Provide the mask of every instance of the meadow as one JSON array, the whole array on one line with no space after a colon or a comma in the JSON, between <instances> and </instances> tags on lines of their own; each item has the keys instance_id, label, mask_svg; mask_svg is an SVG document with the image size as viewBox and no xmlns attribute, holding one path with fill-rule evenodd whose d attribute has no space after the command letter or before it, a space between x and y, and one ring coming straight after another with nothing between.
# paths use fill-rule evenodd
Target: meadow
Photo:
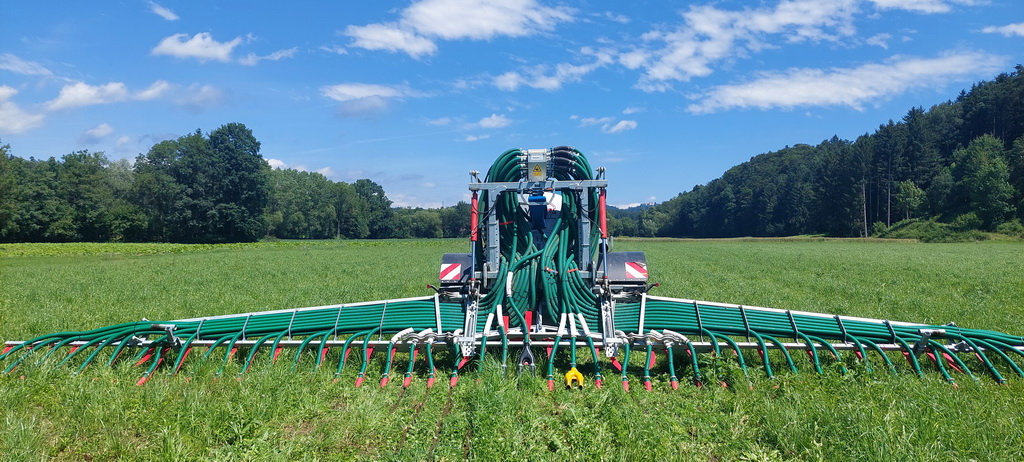
<instances>
[{"instance_id":1,"label":"meadow","mask_svg":"<svg viewBox=\"0 0 1024 462\"><path fill-rule=\"evenodd\" d=\"M541 377L504 375L495 367L465 375L454 390L442 382L429 390L420 376L404 392L399 385L353 387L354 369L333 381L333 368L259 364L236 381L237 364L218 379L213 372L218 365L190 359L189 372L172 377L163 372L141 387L135 385L140 369L93 367L77 376L68 368L26 366L0 378L0 460L350 460L459 460L463 459L630 460L657 458L672 460L1024 460L1024 378L1014 376L1003 386L980 374L978 383L960 374L955 388L932 369L921 379L902 363L899 375L871 374L853 364L845 376L833 367L816 376L805 360L799 374L782 373L772 380L752 372L749 387L683 386L671 391L662 367L652 392L645 392L636 376L629 393L611 383L600 389L548 391ZM0 341L21 340L49 332L86 329L144 318L158 320L425 295L426 284L435 282L441 253L467 251L466 240L408 240L400 241L286 241L224 246L186 246L166 244L0 244ZM961 326L1024 334L1024 243L1013 241L948 244L810 238L769 240L618 240L615 250L645 250L657 295L937 324L954 321Z\"/></svg>"}]
</instances>

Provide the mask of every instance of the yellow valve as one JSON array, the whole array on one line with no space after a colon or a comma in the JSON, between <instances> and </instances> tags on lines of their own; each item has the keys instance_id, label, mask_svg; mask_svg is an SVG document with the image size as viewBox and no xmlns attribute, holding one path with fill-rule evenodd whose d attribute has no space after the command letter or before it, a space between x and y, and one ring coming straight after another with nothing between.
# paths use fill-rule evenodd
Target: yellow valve
<instances>
[{"instance_id":1,"label":"yellow valve","mask_svg":"<svg viewBox=\"0 0 1024 462\"><path fill-rule=\"evenodd\" d=\"M584 383L584 378L582 374L578 371L576 367L572 367L569 372L565 373L565 379L566 387L571 387L574 380L582 389Z\"/></svg>"}]
</instances>

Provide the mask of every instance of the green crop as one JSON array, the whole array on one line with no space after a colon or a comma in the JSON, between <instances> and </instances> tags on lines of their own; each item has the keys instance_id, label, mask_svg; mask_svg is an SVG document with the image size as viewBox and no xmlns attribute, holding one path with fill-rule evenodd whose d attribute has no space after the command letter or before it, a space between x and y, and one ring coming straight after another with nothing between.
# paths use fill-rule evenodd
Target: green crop
<instances>
[{"instance_id":1,"label":"green crop","mask_svg":"<svg viewBox=\"0 0 1024 462\"><path fill-rule=\"evenodd\" d=\"M213 373L221 361L195 359L188 375L158 375L143 388L134 385L140 371L124 365L113 369L97 367L75 376L71 369L41 367L0 377L0 459L187 460L505 459L838 460L1022 460L1024 449L1024 379L1010 378L1008 385L962 380L956 390L935 374L867 375L851 362L849 375L828 368L823 375L780 373L772 380L751 373L750 386L684 386L670 391L664 367L655 367L653 393L638 387L627 393L616 387L548 392L541 377L503 375L495 364L463 378L454 390L440 385L428 390L421 376L407 389L352 386L357 370L348 370L334 383L334 368L292 370L288 361L271 366L264 359L237 381L238 361L216 380ZM183 247L181 251L129 251L119 245L61 252L25 244L17 257L0 250L0 340L19 340L47 332L95 327L140 319L171 319L423 295L436 279L440 254L467 249L465 240L346 242L342 241L261 243L243 246ZM1022 333L1024 310L1024 244L1009 242L970 244L918 244L808 239L792 241L740 241L619 240L614 250L645 250L658 295L929 323L956 322L959 326ZM737 377L734 361L703 358L702 368ZM454 357L438 355L439 368L450 368ZM370 373L380 374L381 360L371 362ZM331 351L326 361L336 363L340 352ZM586 370L589 355L581 355L581 370Z\"/></svg>"}]
</instances>

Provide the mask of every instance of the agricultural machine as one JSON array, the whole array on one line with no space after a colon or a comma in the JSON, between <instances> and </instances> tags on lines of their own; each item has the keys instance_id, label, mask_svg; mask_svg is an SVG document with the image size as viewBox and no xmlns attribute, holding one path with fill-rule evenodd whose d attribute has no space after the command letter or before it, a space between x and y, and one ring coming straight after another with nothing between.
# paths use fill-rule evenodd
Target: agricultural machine
<instances>
[{"instance_id":1,"label":"agricultural machine","mask_svg":"<svg viewBox=\"0 0 1024 462\"><path fill-rule=\"evenodd\" d=\"M641 371L644 388L652 390L652 374L666 374L673 389L684 374L694 385L724 380L716 371L705 377L707 358L725 358L745 374L752 365L771 378L779 368L797 373L794 351L805 351L810 360L801 362L820 374L826 366L846 372L846 365L855 363L868 372L880 369L895 372L904 360L913 372L936 371L952 384L955 373L975 379L974 371L984 371L998 382L1005 382L1004 374L1024 375L1018 363L1024 355L1024 337L947 325L930 325L653 296L643 252L610 252L606 215L606 181L604 168L593 170L585 156L570 146L547 149L512 149L500 155L480 181L479 172L471 172L471 231L469 253L444 254L439 269L439 282L428 296L155 322L143 320L85 331L48 334L23 342L7 342L0 358L5 374L29 362L83 369L95 362L129 362L141 368L140 386L160 370L175 375L194 351L220 362L219 374L234 360L243 375L255 362L277 361L283 352L297 366L304 355L318 368L328 364L339 378L351 355L359 358L355 386L370 378L385 387L391 377L402 376L404 388L416 377L425 377L428 388L443 374L453 388L470 363L546 376L549 390L564 382L565 387L601 386L608 370L629 390L630 370ZM578 353L593 359L582 372L576 363Z\"/></svg>"}]
</instances>

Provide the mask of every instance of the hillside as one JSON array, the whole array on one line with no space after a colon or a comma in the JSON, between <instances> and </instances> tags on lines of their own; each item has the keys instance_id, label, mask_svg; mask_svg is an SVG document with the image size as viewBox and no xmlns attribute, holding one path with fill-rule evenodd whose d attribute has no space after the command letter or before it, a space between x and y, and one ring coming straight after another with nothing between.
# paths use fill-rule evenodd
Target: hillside
<instances>
[{"instance_id":1,"label":"hillside","mask_svg":"<svg viewBox=\"0 0 1024 462\"><path fill-rule=\"evenodd\" d=\"M930 109L911 108L901 120L882 123L874 133L863 135L853 141L832 137L815 146L801 144L754 156L748 161L729 169L719 178L681 194L636 216L635 223L620 227L626 230L636 229L636 235L690 237L776 236L806 234L822 234L832 236L863 236L888 232L898 222L909 219L952 232L971 230L1001 231L1019 235L1024 214L1024 66L1018 65L1012 73L999 74L994 80L978 83L952 100L933 105Z\"/></svg>"}]
</instances>

